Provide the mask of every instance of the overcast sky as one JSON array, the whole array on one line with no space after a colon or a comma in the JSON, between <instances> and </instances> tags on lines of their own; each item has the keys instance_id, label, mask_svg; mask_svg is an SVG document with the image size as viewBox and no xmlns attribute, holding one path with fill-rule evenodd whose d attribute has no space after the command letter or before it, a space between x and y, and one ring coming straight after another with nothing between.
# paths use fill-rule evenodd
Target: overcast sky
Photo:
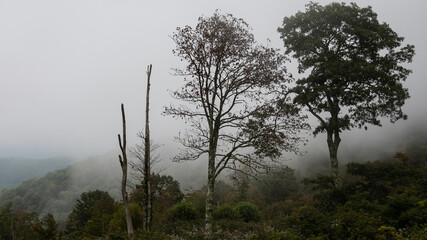
<instances>
[{"instance_id":1,"label":"overcast sky","mask_svg":"<svg viewBox=\"0 0 427 240\"><path fill-rule=\"evenodd\" d=\"M177 89L182 82L180 78L171 75L171 68L183 65L172 53L174 44L170 37L178 26L195 26L200 15L209 16L217 9L243 19L249 23L258 42L267 44L267 38L271 40L270 45L283 49L283 44L277 32L283 18L304 10L305 1L298 0L256 1L230 0L156 1L64 0L12 1L0 0L0 157L14 156L35 157L73 156L81 158L117 149L117 135L121 130L120 103L124 102L128 121L129 144L136 143L135 133L144 127L144 117L146 74L147 64L153 63L151 103L151 130L153 139L162 144L172 145L174 136L184 127L182 122L161 115L162 107L173 102L167 90ZM427 1L376 0L372 1L355 1L361 7L371 5L381 21L385 21L400 35L406 38L405 42L416 45L416 55L410 67L414 70L405 84L409 89L411 96L405 107L410 120L376 130L375 136L370 133L359 133L376 139L385 134L420 123L425 127L427 95L426 39ZM296 72L295 65L288 65L289 72ZM319 1L324 5L332 1Z\"/></svg>"}]
</instances>

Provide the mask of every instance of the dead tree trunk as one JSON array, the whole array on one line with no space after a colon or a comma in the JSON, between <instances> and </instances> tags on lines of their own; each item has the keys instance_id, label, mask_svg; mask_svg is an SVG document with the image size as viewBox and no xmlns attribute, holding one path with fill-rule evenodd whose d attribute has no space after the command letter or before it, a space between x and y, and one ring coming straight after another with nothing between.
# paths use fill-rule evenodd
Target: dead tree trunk
<instances>
[{"instance_id":1,"label":"dead tree trunk","mask_svg":"<svg viewBox=\"0 0 427 240\"><path fill-rule=\"evenodd\" d=\"M125 117L124 106L125 105L121 104L122 119L123 125L123 142L119 133L118 136L119 144L122 154L123 155L119 155L119 160L122 170L122 176L121 189L123 201L124 207L125 205L126 223L127 227L128 239L133 239L134 232L132 222L129 204L128 199L128 195L126 190L127 180L127 164L126 143L126 122Z\"/></svg>"},{"instance_id":2,"label":"dead tree trunk","mask_svg":"<svg viewBox=\"0 0 427 240\"><path fill-rule=\"evenodd\" d=\"M152 211L152 206L151 171L151 155L150 151L151 147L150 141L149 120L149 101L150 83L150 79L151 75L152 65L150 64L147 68L147 82L146 103L146 107L145 114L146 112L145 131L145 156L144 160L145 168L144 177L145 197L146 195L145 204L145 229L150 231L151 227Z\"/></svg>"}]
</instances>

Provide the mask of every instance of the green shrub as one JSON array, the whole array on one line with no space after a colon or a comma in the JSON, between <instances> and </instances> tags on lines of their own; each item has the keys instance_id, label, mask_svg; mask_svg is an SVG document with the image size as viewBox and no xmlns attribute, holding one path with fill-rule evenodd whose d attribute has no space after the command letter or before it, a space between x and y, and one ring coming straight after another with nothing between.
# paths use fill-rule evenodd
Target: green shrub
<instances>
[{"instance_id":1,"label":"green shrub","mask_svg":"<svg viewBox=\"0 0 427 240\"><path fill-rule=\"evenodd\" d=\"M161 232L157 230L147 231L143 231L140 229L138 229L135 233L134 240L165 240L172 239L171 237L166 234ZM127 239L126 237L125 239Z\"/></svg>"},{"instance_id":2,"label":"green shrub","mask_svg":"<svg viewBox=\"0 0 427 240\"><path fill-rule=\"evenodd\" d=\"M185 196L186 201L191 202L194 206L197 212L199 218L203 218L205 216L206 202L206 192L205 192L202 190L196 190L196 191L189 193Z\"/></svg>"},{"instance_id":3,"label":"green shrub","mask_svg":"<svg viewBox=\"0 0 427 240\"><path fill-rule=\"evenodd\" d=\"M184 201L177 204L173 207L173 214L172 212L173 219L186 220L192 220L196 219L197 215L197 212L193 204L190 202L189 202Z\"/></svg>"},{"instance_id":4,"label":"green shrub","mask_svg":"<svg viewBox=\"0 0 427 240\"><path fill-rule=\"evenodd\" d=\"M268 205L262 209L262 215L264 219L272 220L283 221L283 219L291 214L298 205L298 203L292 200L286 200L284 201L276 202L270 205Z\"/></svg>"},{"instance_id":5,"label":"green shrub","mask_svg":"<svg viewBox=\"0 0 427 240\"><path fill-rule=\"evenodd\" d=\"M299 234L297 235L304 239L307 239L318 236L318 237L322 237L323 234L329 232L331 228L329 216L325 215L317 209L312 206L302 206L292 215L285 218L285 222L288 228L288 229L292 230L292 233Z\"/></svg>"},{"instance_id":6,"label":"green shrub","mask_svg":"<svg viewBox=\"0 0 427 240\"><path fill-rule=\"evenodd\" d=\"M122 233L126 231L126 220L125 207L122 205L111 217L108 226L109 230L109 234L112 236L118 236ZM131 215L132 222L135 227L142 226L143 222L143 211L141 207L137 204L135 203L130 203L130 207Z\"/></svg>"},{"instance_id":7,"label":"green shrub","mask_svg":"<svg viewBox=\"0 0 427 240\"><path fill-rule=\"evenodd\" d=\"M236 214L235 213L232 206L228 204L224 204L226 205L222 205L215 208L213 212L213 215L215 219L234 219Z\"/></svg>"},{"instance_id":8,"label":"green shrub","mask_svg":"<svg viewBox=\"0 0 427 240\"><path fill-rule=\"evenodd\" d=\"M333 215L334 223L335 239L376 239L376 235L380 226L381 221L381 217L377 216L375 212L368 212L361 209L353 209L349 201L348 204L338 208L337 214Z\"/></svg>"},{"instance_id":9,"label":"green shrub","mask_svg":"<svg viewBox=\"0 0 427 240\"><path fill-rule=\"evenodd\" d=\"M301 239L301 238L294 234L285 232L272 232L270 233L261 233L253 234L249 236L249 240L291 240L297 240Z\"/></svg>"},{"instance_id":10,"label":"green shrub","mask_svg":"<svg viewBox=\"0 0 427 240\"><path fill-rule=\"evenodd\" d=\"M260 214L259 210L257 206L251 203L247 202L240 202L234 207L234 211L237 217L242 220L246 222L253 221L259 221L260 219Z\"/></svg>"},{"instance_id":11,"label":"green shrub","mask_svg":"<svg viewBox=\"0 0 427 240\"><path fill-rule=\"evenodd\" d=\"M404 239L403 237L399 235L394 227L380 226L382 227L378 228L378 232L375 238L379 240L396 239Z\"/></svg>"}]
</instances>

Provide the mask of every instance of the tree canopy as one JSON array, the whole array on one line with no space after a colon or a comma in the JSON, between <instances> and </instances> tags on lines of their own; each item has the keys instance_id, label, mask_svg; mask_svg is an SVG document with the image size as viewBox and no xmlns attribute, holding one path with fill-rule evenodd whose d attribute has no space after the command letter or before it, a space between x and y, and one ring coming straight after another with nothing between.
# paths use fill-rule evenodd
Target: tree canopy
<instances>
[{"instance_id":1,"label":"tree canopy","mask_svg":"<svg viewBox=\"0 0 427 240\"><path fill-rule=\"evenodd\" d=\"M105 191L96 190L94 191L85 192L81 194L81 198L77 200L76 204L74 206L72 211L68 217L65 227L66 233L70 234L70 233L82 231L84 229L92 235L97 235L101 236L103 233L103 231L98 229L105 227L106 223L104 223L109 221L110 215L114 213L117 207L116 207L114 199Z\"/></svg>"},{"instance_id":2,"label":"tree canopy","mask_svg":"<svg viewBox=\"0 0 427 240\"><path fill-rule=\"evenodd\" d=\"M222 15L216 11L212 17L201 17L195 29L189 26L178 28L172 37L176 44L175 54L188 63L185 69L176 69L176 74L184 77L184 85L180 90L172 92L173 97L186 103L186 105L166 107L165 114L185 119L192 129L177 138L187 148L174 160L193 160L208 152L211 144L224 146L224 150L214 154L218 159L217 170L227 166L230 160L247 160L249 156L236 152L242 148L256 147L256 155L278 157L282 150L296 151L297 143L301 139L294 134L304 128L304 124L292 105L279 98L282 93L287 91L286 85L291 79L286 75L285 58L277 49L257 45L247 23L240 19L234 17L230 14Z\"/></svg>"},{"instance_id":3,"label":"tree canopy","mask_svg":"<svg viewBox=\"0 0 427 240\"><path fill-rule=\"evenodd\" d=\"M296 151L301 138L295 134L306 127L305 123L294 106L281 97L287 90L286 84L291 80L286 74L286 70L284 66L285 58L277 49L261 46L256 43L250 28L246 22L229 14L222 15L217 11L210 17L201 17L195 29L189 26L178 28L172 37L176 44L175 54L187 63L185 68L176 70L177 75L184 76L184 84L182 88L172 93L173 97L185 103L186 105L166 107L165 114L184 119L190 124L190 130L177 138L185 148L181 154L176 156L175 160L195 160L206 154L208 155L208 190L206 220L208 232L212 217L213 205L213 195L215 178L226 168L235 168L239 165L251 166L255 171L268 166L270 162L264 161L265 157L275 158L280 156L283 150Z\"/></svg>"},{"instance_id":4,"label":"tree canopy","mask_svg":"<svg viewBox=\"0 0 427 240\"><path fill-rule=\"evenodd\" d=\"M380 126L383 117L389 118L391 122L407 118L402 110L405 100L409 98L408 90L401 85L411 72L402 63L411 62L414 52L414 45L401 46L404 40L385 23L380 23L371 7L361 8L354 3L348 5L344 3L332 3L323 7L317 3L308 3L305 12L299 12L293 16L284 18L282 27L278 29L286 47L286 54L290 55L298 60L300 74L308 71L308 75L298 80L292 91L296 93L295 102L307 108L309 112L319 120L320 124L314 129L314 134L327 131L328 137L328 145L330 149L332 168L337 168L336 153L341 140L339 134L342 130L348 130L354 127L365 127L369 124Z\"/></svg>"}]
</instances>

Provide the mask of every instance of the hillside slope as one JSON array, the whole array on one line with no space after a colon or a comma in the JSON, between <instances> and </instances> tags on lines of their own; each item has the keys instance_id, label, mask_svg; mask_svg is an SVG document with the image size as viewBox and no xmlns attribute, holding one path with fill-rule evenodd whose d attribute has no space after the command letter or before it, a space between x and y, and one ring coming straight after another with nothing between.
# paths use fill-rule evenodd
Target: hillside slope
<instances>
[{"instance_id":1,"label":"hillside slope","mask_svg":"<svg viewBox=\"0 0 427 240\"><path fill-rule=\"evenodd\" d=\"M108 154L87 159L60 170L53 171L40 178L35 178L25 181L18 187L11 189L4 189L0 194L0 206L12 200L15 206L20 206L29 211L35 211L42 214L52 213L59 223L64 223L75 202L80 196L82 192L98 189L109 192L114 197L118 199L120 191L120 168L116 159L113 154Z\"/></svg>"},{"instance_id":2,"label":"hillside slope","mask_svg":"<svg viewBox=\"0 0 427 240\"><path fill-rule=\"evenodd\" d=\"M8 158L0 158L0 191L6 188L12 188L17 186L26 180L37 177L42 177L47 173L53 171L64 168L70 165L75 162L73 159L64 157L60 158L37 159L15 158L10 157Z\"/></svg>"}]
</instances>

